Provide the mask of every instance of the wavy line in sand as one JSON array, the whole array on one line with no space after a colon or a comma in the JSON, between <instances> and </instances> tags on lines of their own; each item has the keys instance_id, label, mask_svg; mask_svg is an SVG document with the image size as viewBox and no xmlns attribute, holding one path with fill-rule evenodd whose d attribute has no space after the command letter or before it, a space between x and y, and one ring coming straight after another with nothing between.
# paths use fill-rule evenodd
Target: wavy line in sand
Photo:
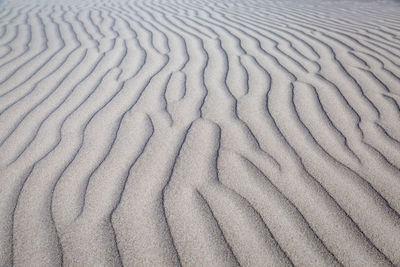
<instances>
[{"instance_id":1,"label":"wavy line in sand","mask_svg":"<svg viewBox=\"0 0 400 267\"><path fill-rule=\"evenodd\" d=\"M400 265L400 75L398 2L343 2L245 1L232 0L221 3L208 0L150 1L67 1L63 3L12 1L0 1L0 265L147 266L237 266L292 266L383 266Z\"/></svg>"}]
</instances>

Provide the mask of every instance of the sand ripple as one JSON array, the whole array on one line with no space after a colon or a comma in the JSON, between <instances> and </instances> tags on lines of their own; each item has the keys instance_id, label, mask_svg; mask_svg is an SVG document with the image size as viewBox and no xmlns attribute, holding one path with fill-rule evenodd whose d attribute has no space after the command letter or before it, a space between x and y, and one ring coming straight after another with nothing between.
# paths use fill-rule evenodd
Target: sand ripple
<instances>
[{"instance_id":1,"label":"sand ripple","mask_svg":"<svg viewBox=\"0 0 400 267\"><path fill-rule=\"evenodd\" d=\"M54 0L21 1L2 0L0 4L0 266L385 266L400 265L400 4L392 1L304 1L120 0Z\"/></svg>"}]
</instances>

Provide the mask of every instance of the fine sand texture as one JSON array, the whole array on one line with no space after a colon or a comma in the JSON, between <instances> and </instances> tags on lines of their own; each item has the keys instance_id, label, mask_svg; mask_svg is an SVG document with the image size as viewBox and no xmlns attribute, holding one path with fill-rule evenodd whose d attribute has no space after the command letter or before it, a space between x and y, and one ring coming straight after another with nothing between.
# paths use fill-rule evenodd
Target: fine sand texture
<instances>
[{"instance_id":1,"label":"fine sand texture","mask_svg":"<svg viewBox=\"0 0 400 267\"><path fill-rule=\"evenodd\" d=\"M400 1L382 0L108 0L0 0L0 266L217 266L400 266Z\"/></svg>"}]
</instances>

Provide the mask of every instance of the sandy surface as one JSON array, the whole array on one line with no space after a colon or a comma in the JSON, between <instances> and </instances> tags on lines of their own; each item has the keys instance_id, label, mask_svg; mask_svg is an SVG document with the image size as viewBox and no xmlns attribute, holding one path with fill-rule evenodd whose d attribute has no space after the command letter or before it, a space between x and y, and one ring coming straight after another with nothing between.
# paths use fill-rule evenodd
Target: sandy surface
<instances>
[{"instance_id":1,"label":"sandy surface","mask_svg":"<svg viewBox=\"0 0 400 267\"><path fill-rule=\"evenodd\" d=\"M291 266L400 266L400 3L396 1L368 1L188 0L36 0L2 0L0 4L0 266Z\"/></svg>"}]
</instances>

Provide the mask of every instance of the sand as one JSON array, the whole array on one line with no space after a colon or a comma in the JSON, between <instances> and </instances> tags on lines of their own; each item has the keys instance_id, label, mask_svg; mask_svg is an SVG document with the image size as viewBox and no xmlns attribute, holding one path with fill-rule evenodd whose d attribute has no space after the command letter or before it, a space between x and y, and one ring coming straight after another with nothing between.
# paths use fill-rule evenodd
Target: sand
<instances>
[{"instance_id":1,"label":"sand","mask_svg":"<svg viewBox=\"0 0 400 267\"><path fill-rule=\"evenodd\" d=\"M2 0L0 4L0 266L330 266L400 266L400 5L399 1L235 0L221 1L203 0Z\"/></svg>"}]
</instances>

